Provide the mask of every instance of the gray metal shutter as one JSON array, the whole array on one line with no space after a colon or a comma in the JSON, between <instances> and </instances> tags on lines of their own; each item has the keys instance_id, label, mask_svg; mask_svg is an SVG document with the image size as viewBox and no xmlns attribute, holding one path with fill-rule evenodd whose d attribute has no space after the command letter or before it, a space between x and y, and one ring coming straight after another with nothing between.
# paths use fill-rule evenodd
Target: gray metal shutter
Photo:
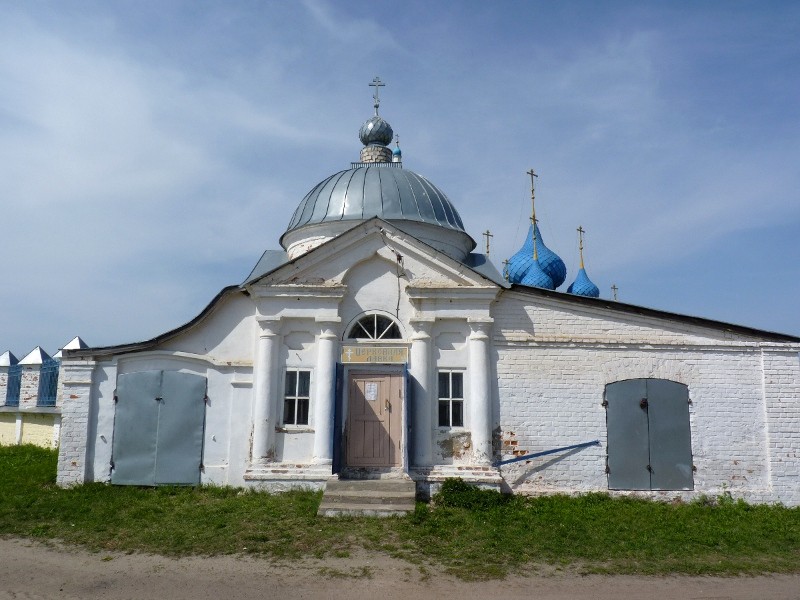
<instances>
[{"instance_id":1,"label":"gray metal shutter","mask_svg":"<svg viewBox=\"0 0 800 600\"><path fill-rule=\"evenodd\" d=\"M651 489L670 490L693 490L692 458L687 386L673 381L654 379L648 379L647 384L649 423L651 477Z\"/></svg>"},{"instance_id":2,"label":"gray metal shutter","mask_svg":"<svg viewBox=\"0 0 800 600\"><path fill-rule=\"evenodd\" d=\"M161 371L147 371L120 375L117 381L117 400L115 412L112 452L113 467L111 478L112 484L129 485L154 485L159 406L156 398L160 396L161 378Z\"/></svg>"},{"instance_id":3,"label":"gray metal shutter","mask_svg":"<svg viewBox=\"0 0 800 600\"><path fill-rule=\"evenodd\" d=\"M155 484L181 484L198 485L200 480L205 409L206 379L197 375L172 371L164 371L162 381L158 433Z\"/></svg>"},{"instance_id":4,"label":"gray metal shutter","mask_svg":"<svg viewBox=\"0 0 800 600\"><path fill-rule=\"evenodd\" d=\"M112 449L112 483L122 485L199 484L205 413L206 378L198 375L169 371L146 371L120 375L117 382L117 398Z\"/></svg>"},{"instance_id":5,"label":"gray metal shutter","mask_svg":"<svg viewBox=\"0 0 800 600\"><path fill-rule=\"evenodd\" d=\"M613 383L606 386L607 415L607 448L608 484L610 489L631 490L650 490L648 423L647 410L639 405L647 395L646 379L632 379Z\"/></svg>"}]
</instances>

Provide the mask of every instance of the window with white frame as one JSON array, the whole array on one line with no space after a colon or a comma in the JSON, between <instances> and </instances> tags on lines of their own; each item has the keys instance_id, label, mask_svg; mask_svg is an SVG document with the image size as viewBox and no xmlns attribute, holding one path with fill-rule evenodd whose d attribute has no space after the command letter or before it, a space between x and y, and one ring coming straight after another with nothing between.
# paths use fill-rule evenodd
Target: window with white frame
<instances>
[{"instance_id":1,"label":"window with white frame","mask_svg":"<svg viewBox=\"0 0 800 600\"><path fill-rule=\"evenodd\" d=\"M463 393L463 372L459 371L439 371L438 376L438 425L441 427L463 427L464 422L463 417L464 394Z\"/></svg>"},{"instance_id":2,"label":"window with white frame","mask_svg":"<svg viewBox=\"0 0 800 600\"><path fill-rule=\"evenodd\" d=\"M283 422L284 425L308 425L309 421L310 389L310 371L301 369L288 369L285 376Z\"/></svg>"},{"instance_id":3,"label":"window with white frame","mask_svg":"<svg viewBox=\"0 0 800 600\"><path fill-rule=\"evenodd\" d=\"M398 324L388 317L380 314L370 314L359 319L351 328L347 337L350 339L375 340L402 339L402 336Z\"/></svg>"}]
</instances>

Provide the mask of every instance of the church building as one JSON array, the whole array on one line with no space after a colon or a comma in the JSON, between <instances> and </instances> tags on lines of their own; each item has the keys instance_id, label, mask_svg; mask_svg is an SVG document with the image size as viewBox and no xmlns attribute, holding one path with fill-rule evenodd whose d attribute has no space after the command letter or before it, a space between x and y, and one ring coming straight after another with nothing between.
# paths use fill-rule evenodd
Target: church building
<instances>
[{"instance_id":1,"label":"church building","mask_svg":"<svg viewBox=\"0 0 800 600\"><path fill-rule=\"evenodd\" d=\"M523 248L498 272L465 229L455 204L431 181L404 166L399 146L392 151L393 128L380 116L376 77L375 112L360 128L360 160L314 185L295 210L276 250L266 250L244 282L224 288L193 321L148 341L108 347L67 349L63 351L59 485L96 481L125 485L210 484L280 491L298 487L321 489L334 479L396 478L415 482L419 495L428 495L450 476L485 487L529 494L605 491L668 498L727 492L753 502L800 504L800 338L601 299L584 266L570 278L562 261L543 241L534 217Z\"/></svg>"}]
</instances>

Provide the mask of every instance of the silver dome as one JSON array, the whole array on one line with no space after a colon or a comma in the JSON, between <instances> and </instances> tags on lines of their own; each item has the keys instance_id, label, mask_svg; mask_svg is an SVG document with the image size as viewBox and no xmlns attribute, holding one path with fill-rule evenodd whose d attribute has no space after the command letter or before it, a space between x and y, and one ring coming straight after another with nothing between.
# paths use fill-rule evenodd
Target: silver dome
<instances>
[{"instance_id":1,"label":"silver dome","mask_svg":"<svg viewBox=\"0 0 800 600\"><path fill-rule=\"evenodd\" d=\"M377 144L384 146L388 145L393 139L394 133L389 123L379 116L375 115L364 123L359 130L359 138L363 145Z\"/></svg>"},{"instance_id":2,"label":"silver dome","mask_svg":"<svg viewBox=\"0 0 800 600\"><path fill-rule=\"evenodd\" d=\"M378 166L361 166L336 173L318 184L307 194L296 210L287 228L287 232L309 225L332 221L362 220L377 216L386 220L405 220L427 223L466 233L460 216L444 193L425 178L411 171L395 167L397 162Z\"/></svg>"}]
</instances>

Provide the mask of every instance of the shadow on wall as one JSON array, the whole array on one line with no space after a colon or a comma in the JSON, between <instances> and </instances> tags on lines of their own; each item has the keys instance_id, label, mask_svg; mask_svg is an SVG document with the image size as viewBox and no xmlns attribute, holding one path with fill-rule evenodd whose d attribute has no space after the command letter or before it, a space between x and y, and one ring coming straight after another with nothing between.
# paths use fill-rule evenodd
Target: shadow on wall
<instances>
[{"instance_id":1,"label":"shadow on wall","mask_svg":"<svg viewBox=\"0 0 800 600\"><path fill-rule=\"evenodd\" d=\"M502 491L510 493L522 484L527 482L528 479L536 474L545 470L587 449L585 448L576 448L549 459L542 463L535 464L536 459L530 459L532 464L528 465L528 460L521 471L503 469L501 472L503 479ZM509 480L509 476L514 476L513 482Z\"/></svg>"}]
</instances>

